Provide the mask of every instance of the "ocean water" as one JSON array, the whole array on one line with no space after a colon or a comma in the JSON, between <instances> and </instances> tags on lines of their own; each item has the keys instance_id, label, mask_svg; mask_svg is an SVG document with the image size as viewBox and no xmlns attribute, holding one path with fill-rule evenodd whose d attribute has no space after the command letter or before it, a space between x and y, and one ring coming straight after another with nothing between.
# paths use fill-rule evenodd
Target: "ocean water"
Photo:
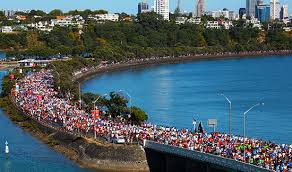
<instances>
[{"instance_id":1,"label":"ocean water","mask_svg":"<svg viewBox=\"0 0 292 172\"><path fill-rule=\"evenodd\" d=\"M0 51L0 60L4 58L6 58L6 53Z\"/></svg>"},{"instance_id":2,"label":"ocean water","mask_svg":"<svg viewBox=\"0 0 292 172\"><path fill-rule=\"evenodd\" d=\"M159 65L141 68L130 68L126 70L105 73L96 76L82 85L82 92L93 92L102 94L118 90L126 90L131 96L133 105L140 107L148 113L149 117L149 122L159 124L181 128L193 128L192 123L193 117L198 121L202 121L204 128L208 131L214 130L207 126L207 119L218 119L217 131L228 132L229 124L229 104L223 97L218 95L218 93L223 93L231 99L233 105L232 110L232 129L234 134L239 135L243 135L243 113L253 105L259 102L263 102L266 104L254 109L247 114L247 126L246 133L248 137L253 137L272 141L278 143L292 143L292 81L291 77L292 71L292 57L287 56L283 57L268 57L220 60L199 61L176 64L171 64Z\"/></svg>"},{"instance_id":3,"label":"ocean water","mask_svg":"<svg viewBox=\"0 0 292 172\"><path fill-rule=\"evenodd\" d=\"M46 145L42 143L38 140L26 132L16 125L12 123L2 110L0 108L0 172L89 172L89 170L83 169L78 166L61 154L51 149ZM9 145L10 152L7 160L4 152L6 139L8 141ZM4 75L5 75L5 71L0 71L1 82Z\"/></svg>"}]
</instances>

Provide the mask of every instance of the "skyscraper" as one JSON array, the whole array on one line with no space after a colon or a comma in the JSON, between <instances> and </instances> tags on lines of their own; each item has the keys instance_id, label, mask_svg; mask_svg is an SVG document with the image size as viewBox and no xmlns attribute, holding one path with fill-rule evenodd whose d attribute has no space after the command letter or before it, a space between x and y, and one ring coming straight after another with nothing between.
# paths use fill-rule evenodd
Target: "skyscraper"
<instances>
[{"instance_id":1,"label":"skyscraper","mask_svg":"<svg viewBox=\"0 0 292 172\"><path fill-rule=\"evenodd\" d=\"M195 14L196 17L201 17L204 11L204 5L205 7L204 0L197 0Z\"/></svg>"},{"instance_id":2,"label":"skyscraper","mask_svg":"<svg viewBox=\"0 0 292 172\"><path fill-rule=\"evenodd\" d=\"M284 5L281 7L280 17L281 19L285 19L289 18L289 15L288 4Z\"/></svg>"},{"instance_id":3,"label":"skyscraper","mask_svg":"<svg viewBox=\"0 0 292 172\"><path fill-rule=\"evenodd\" d=\"M175 10L175 14L180 14L181 13L180 4L180 0L177 0L177 6Z\"/></svg>"},{"instance_id":4,"label":"skyscraper","mask_svg":"<svg viewBox=\"0 0 292 172\"><path fill-rule=\"evenodd\" d=\"M258 0L246 0L246 8L247 16L251 17L255 17L255 16L256 8L255 10L257 3L258 5Z\"/></svg>"},{"instance_id":5,"label":"skyscraper","mask_svg":"<svg viewBox=\"0 0 292 172\"><path fill-rule=\"evenodd\" d=\"M154 0L154 12L155 12L163 17L164 20L169 20L169 0Z\"/></svg>"},{"instance_id":6,"label":"skyscraper","mask_svg":"<svg viewBox=\"0 0 292 172\"><path fill-rule=\"evenodd\" d=\"M145 13L145 12L149 12L149 5L145 2L140 2L138 5L138 14Z\"/></svg>"},{"instance_id":7,"label":"skyscraper","mask_svg":"<svg viewBox=\"0 0 292 172\"><path fill-rule=\"evenodd\" d=\"M260 3L260 5L259 3L256 7L256 15L255 17L261 22L268 22L270 18L270 5L268 5Z\"/></svg>"},{"instance_id":8,"label":"skyscraper","mask_svg":"<svg viewBox=\"0 0 292 172\"><path fill-rule=\"evenodd\" d=\"M270 3L270 18L271 20L280 19L280 14L281 8L279 0L271 0Z\"/></svg>"}]
</instances>

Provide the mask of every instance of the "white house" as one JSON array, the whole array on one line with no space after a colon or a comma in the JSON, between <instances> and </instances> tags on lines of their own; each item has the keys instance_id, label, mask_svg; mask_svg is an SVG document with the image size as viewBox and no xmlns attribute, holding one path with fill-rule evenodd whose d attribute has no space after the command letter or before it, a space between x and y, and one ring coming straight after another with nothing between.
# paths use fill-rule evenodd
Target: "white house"
<instances>
[{"instance_id":1,"label":"white house","mask_svg":"<svg viewBox=\"0 0 292 172\"><path fill-rule=\"evenodd\" d=\"M199 25L201 22L201 18L191 18L186 21L189 23Z\"/></svg>"},{"instance_id":2,"label":"white house","mask_svg":"<svg viewBox=\"0 0 292 172\"><path fill-rule=\"evenodd\" d=\"M177 17L175 23L178 24L185 24L187 20L187 17Z\"/></svg>"},{"instance_id":3,"label":"white house","mask_svg":"<svg viewBox=\"0 0 292 172\"><path fill-rule=\"evenodd\" d=\"M115 22L119 20L119 15L117 14L96 14L93 19L97 20L98 21L111 21Z\"/></svg>"},{"instance_id":4,"label":"white house","mask_svg":"<svg viewBox=\"0 0 292 172\"><path fill-rule=\"evenodd\" d=\"M213 29L219 29L222 27L220 26L218 21L207 21L206 28Z\"/></svg>"},{"instance_id":5,"label":"white house","mask_svg":"<svg viewBox=\"0 0 292 172\"><path fill-rule=\"evenodd\" d=\"M2 26L1 28L1 32L4 33L9 33L13 32L13 30L11 26Z\"/></svg>"}]
</instances>

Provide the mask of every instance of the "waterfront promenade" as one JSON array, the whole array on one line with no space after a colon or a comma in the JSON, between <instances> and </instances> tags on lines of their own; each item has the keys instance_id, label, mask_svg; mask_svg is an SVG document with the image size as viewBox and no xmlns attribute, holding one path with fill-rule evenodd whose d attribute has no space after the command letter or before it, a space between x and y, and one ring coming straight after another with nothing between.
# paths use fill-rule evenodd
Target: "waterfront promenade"
<instances>
[{"instance_id":1,"label":"waterfront promenade","mask_svg":"<svg viewBox=\"0 0 292 172\"><path fill-rule=\"evenodd\" d=\"M76 103L72 102L69 96L60 97L58 92L53 89L53 78L52 71L44 70L26 76L18 81L20 91L12 90L12 95L13 99L19 108L26 114L35 119L47 124L72 133L87 135L91 135L95 131L99 137L106 138L120 136L125 138L127 142L140 142L146 139L162 144L174 146L186 149L190 151L198 151L204 153L212 154L235 160L239 162L243 161L264 168L277 171L291 171L292 145L278 145L270 142L254 139L245 139L239 136L230 136L226 134L216 133L195 133L186 129L179 129L171 127L159 126L153 124L145 123L139 126L132 124L120 117L116 119L104 118L95 119L93 116L80 109Z\"/></svg>"}]
</instances>

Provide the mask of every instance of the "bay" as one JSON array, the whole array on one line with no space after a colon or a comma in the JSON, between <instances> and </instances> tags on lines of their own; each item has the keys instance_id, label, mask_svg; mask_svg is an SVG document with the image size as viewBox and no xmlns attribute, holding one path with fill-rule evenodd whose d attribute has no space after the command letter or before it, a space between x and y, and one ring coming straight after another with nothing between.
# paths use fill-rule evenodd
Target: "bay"
<instances>
[{"instance_id":1,"label":"bay","mask_svg":"<svg viewBox=\"0 0 292 172\"><path fill-rule=\"evenodd\" d=\"M181 128L186 128L193 129L192 120L202 121L205 129L212 131L213 129L207 126L207 119L218 119L217 131L228 133L229 119L229 103L218 93L223 93L231 99L233 107L232 109L233 133L237 135L243 135L243 113L253 105L259 102L263 102L266 104L254 109L247 114L247 136L268 140L278 143L292 143L292 82L291 78L292 68L292 58L289 56L275 56L271 57L249 58L236 59L197 61L175 64L157 65L104 73L96 76L82 84L82 92L91 92L103 94L111 91L126 90L131 96L133 105L140 107L149 114L149 118L148 122Z\"/></svg>"}]
</instances>

